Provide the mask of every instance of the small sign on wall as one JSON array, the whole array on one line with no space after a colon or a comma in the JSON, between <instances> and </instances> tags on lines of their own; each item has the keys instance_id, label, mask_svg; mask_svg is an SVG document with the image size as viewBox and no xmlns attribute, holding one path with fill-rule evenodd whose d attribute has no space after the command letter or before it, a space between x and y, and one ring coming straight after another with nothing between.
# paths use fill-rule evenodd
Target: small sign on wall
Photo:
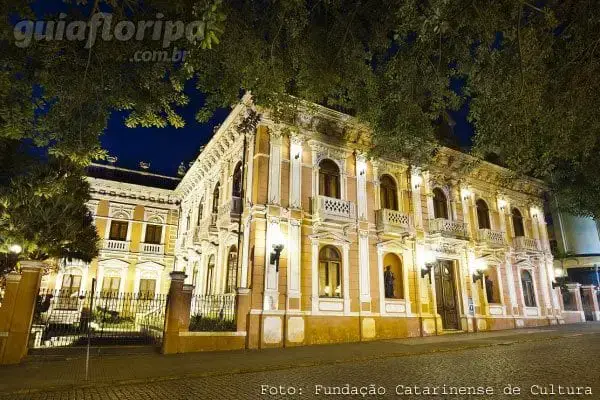
<instances>
[{"instance_id":1,"label":"small sign on wall","mask_svg":"<svg viewBox=\"0 0 600 400\"><path fill-rule=\"evenodd\" d=\"M470 315L474 315L474 306L472 297L468 297L468 311Z\"/></svg>"}]
</instances>

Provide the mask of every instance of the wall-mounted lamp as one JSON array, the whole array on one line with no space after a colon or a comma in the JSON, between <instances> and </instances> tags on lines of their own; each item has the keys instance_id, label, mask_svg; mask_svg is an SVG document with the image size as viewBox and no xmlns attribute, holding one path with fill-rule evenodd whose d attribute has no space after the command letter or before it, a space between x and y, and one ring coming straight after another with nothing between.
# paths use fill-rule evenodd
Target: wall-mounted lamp
<instances>
[{"instance_id":1,"label":"wall-mounted lamp","mask_svg":"<svg viewBox=\"0 0 600 400\"><path fill-rule=\"evenodd\" d=\"M469 189L465 188L464 187L461 191L461 196L463 200L468 200L471 196L471 191Z\"/></svg>"},{"instance_id":2,"label":"wall-mounted lamp","mask_svg":"<svg viewBox=\"0 0 600 400\"><path fill-rule=\"evenodd\" d=\"M301 157L302 149L301 145L297 143L292 143L291 148L291 154L293 154L294 159L298 159Z\"/></svg>"},{"instance_id":3,"label":"wall-mounted lamp","mask_svg":"<svg viewBox=\"0 0 600 400\"><path fill-rule=\"evenodd\" d=\"M532 218L537 218L539 213L539 209L536 207L531 207L530 211Z\"/></svg>"},{"instance_id":4,"label":"wall-mounted lamp","mask_svg":"<svg viewBox=\"0 0 600 400\"><path fill-rule=\"evenodd\" d=\"M418 190L421 186L422 180L421 176L417 175L413 175L412 179L413 187L414 190Z\"/></svg>"},{"instance_id":5,"label":"wall-mounted lamp","mask_svg":"<svg viewBox=\"0 0 600 400\"><path fill-rule=\"evenodd\" d=\"M279 272L279 262L281 253L284 248L283 236L280 230L278 224L273 233L272 246L273 249L270 255L270 264L274 264L276 267L276 272Z\"/></svg>"},{"instance_id":6,"label":"wall-mounted lamp","mask_svg":"<svg viewBox=\"0 0 600 400\"><path fill-rule=\"evenodd\" d=\"M501 211L505 211L507 206L507 204L506 200L502 199L498 199L498 206Z\"/></svg>"},{"instance_id":7,"label":"wall-mounted lamp","mask_svg":"<svg viewBox=\"0 0 600 400\"><path fill-rule=\"evenodd\" d=\"M431 271L435 265L435 264L437 260L433 254L434 253L432 253L428 251L425 255L425 260L424 264L421 269L421 278L425 278L425 276L429 275L429 280L431 283Z\"/></svg>"},{"instance_id":8,"label":"wall-mounted lamp","mask_svg":"<svg viewBox=\"0 0 600 400\"><path fill-rule=\"evenodd\" d=\"M482 280L484 276L484 272L487 267L487 266L484 260L480 259L477 259L475 263L475 267L473 272L472 275L473 283L475 283L480 280Z\"/></svg>"}]
</instances>

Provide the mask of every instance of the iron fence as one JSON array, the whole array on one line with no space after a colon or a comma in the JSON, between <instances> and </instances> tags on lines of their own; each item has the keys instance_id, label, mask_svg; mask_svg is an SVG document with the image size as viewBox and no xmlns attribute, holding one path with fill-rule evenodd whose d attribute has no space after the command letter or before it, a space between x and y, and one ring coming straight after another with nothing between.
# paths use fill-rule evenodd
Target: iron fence
<instances>
[{"instance_id":1,"label":"iron fence","mask_svg":"<svg viewBox=\"0 0 600 400\"><path fill-rule=\"evenodd\" d=\"M30 348L76 346L86 346L89 336L91 345L120 345L159 344L162 339L167 300L167 295L157 295L150 293L122 293L104 292L93 294L89 292L65 290L42 290L38 295L30 337Z\"/></svg>"},{"instance_id":2,"label":"iron fence","mask_svg":"<svg viewBox=\"0 0 600 400\"><path fill-rule=\"evenodd\" d=\"M227 331L236 331L235 306L235 294L216 294L212 295L200 295L192 297L189 331L204 331L208 332Z\"/></svg>"},{"instance_id":3,"label":"iron fence","mask_svg":"<svg viewBox=\"0 0 600 400\"><path fill-rule=\"evenodd\" d=\"M562 290L561 288L561 293L563 300L564 310L567 311L578 311L577 308L576 297L574 293L572 293L568 290Z\"/></svg>"}]
</instances>

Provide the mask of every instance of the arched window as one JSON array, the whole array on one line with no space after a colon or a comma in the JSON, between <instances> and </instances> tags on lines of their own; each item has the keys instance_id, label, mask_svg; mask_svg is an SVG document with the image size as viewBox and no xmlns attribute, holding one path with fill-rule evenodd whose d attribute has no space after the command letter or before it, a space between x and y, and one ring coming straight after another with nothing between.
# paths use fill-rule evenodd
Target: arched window
<instances>
[{"instance_id":1,"label":"arched window","mask_svg":"<svg viewBox=\"0 0 600 400\"><path fill-rule=\"evenodd\" d=\"M391 298L400 299L404 298L403 291L403 286L402 263L400 258L395 253L389 253L384 256L383 262L384 268L383 274L384 290L385 298Z\"/></svg>"},{"instance_id":2,"label":"arched window","mask_svg":"<svg viewBox=\"0 0 600 400\"><path fill-rule=\"evenodd\" d=\"M219 202L220 190L220 183L218 182L215 186L213 193L213 197L212 212L214 213L218 213Z\"/></svg>"},{"instance_id":3,"label":"arched window","mask_svg":"<svg viewBox=\"0 0 600 400\"><path fill-rule=\"evenodd\" d=\"M444 193L440 188L434 188L433 191L434 218L438 218L449 219L448 214L448 208L446 195Z\"/></svg>"},{"instance_id":4,"label":"arched window","mask_svg":"<svg viewBox=\"0 0 600 400\"><path fill-rule=\"evenodd\" d=\"M491 229L489 210L487 203L483 199L478 199L476 202L477 216L479 229Z\"/></svg>"},{"instance_id":5,"label":"arched window","mask_svg":"<svg viewBox=\"0 0 600 400\"><path fill-rule=\"evenodd\" d=\"M232 187L232 196L235 197L241 197L242 193L242 165L240 161L236 166L234 170L233 176Z\"/></svg>"},{"instance_id":6,"label":"arched window","mask_svg":"<svg viewBox=\"0 0 600 400\"><path fill-rule=\"evenodd\" d=\"M328 159L320 161L319 168L319 195L335 198L340 198L340 174L338 166L332 161Z\"/></svg>"},{"instance_id":7,"label":"arched window","mask_svg":"<svg viewBox=\"0 0 600 400\"><path fill-rule=\"evenodd\" d=\"M341 259L339 251L334 246L325 246L320 250L319 257L319 297L342 297L342 278Z\"/></svg>"},{"instance_id":8,"label":"arched window","mask_svg":"<svg viewBox=\"0 0 600 400\"><path fill-rule=\"evenodd\" d=\"M521 280L522 286L525 305L527 307L536 307L536 303L534 291L534 287L533 280L531 274L528 270L521 270Z\"/></svg>"},{"instance_id":9,"label":"arched window","mask_svg":"<svg viewBox=\"0 0 600 400\"><path fill-rule=\"evenodd\" d=\"M380 180L380 204L382 209L398 210L397 188L395 182L391 176L387 175L383 175Z\"/></svg>"},{"instance_id":10,"label":"arched window","mask_svg":"<svg viewBox=\"0 0 600 400\"><path fill-rule=\"evenodd\" d=\"M525 236L523 220L521 212L516 208L513 208L512 213L512 219L514 231L514 236L517 237Z\"/></svg>"},{"instance_id":11,"label":"arched window","mask_svg":"<svg viewBox=\"0 0 600 400\"><path fill-rule=\"evenodd\" d=\"M201 199L199 203L198 208L197 224L198 224L202 221L203 217L204 205L204 199Z\"/></svg>"},{"instance_id":12,"label":"arched window","mask_svg":"<svg viewBox=\"0 0 600 400\"><path fill-rule=\"evenodd\" d=\"M234 293L236 289L237 285L237 248L234 244L233 246L231 246L228 254L227 265L226 293Z\"/></svg>"}]
</instances>

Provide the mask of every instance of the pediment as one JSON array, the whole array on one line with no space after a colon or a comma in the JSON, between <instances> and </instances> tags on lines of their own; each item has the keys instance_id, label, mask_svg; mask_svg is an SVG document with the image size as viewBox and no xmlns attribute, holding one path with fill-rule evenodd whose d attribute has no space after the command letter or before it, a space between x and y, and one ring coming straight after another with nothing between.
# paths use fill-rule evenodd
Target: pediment
<instances>
[{"instance_id":1,"label":"pediment","mask_svg":"<svg viewBox=\"0 0 600 400\"><path fill-rule=\"evenodd\" d=\"M349 244L352 242L344 235L336 232L326 231L322 231L324 232L319 232L309 235L309 238L313 241L318 241L338 243L345 244Z\"/></svg>"}]
</instances>

